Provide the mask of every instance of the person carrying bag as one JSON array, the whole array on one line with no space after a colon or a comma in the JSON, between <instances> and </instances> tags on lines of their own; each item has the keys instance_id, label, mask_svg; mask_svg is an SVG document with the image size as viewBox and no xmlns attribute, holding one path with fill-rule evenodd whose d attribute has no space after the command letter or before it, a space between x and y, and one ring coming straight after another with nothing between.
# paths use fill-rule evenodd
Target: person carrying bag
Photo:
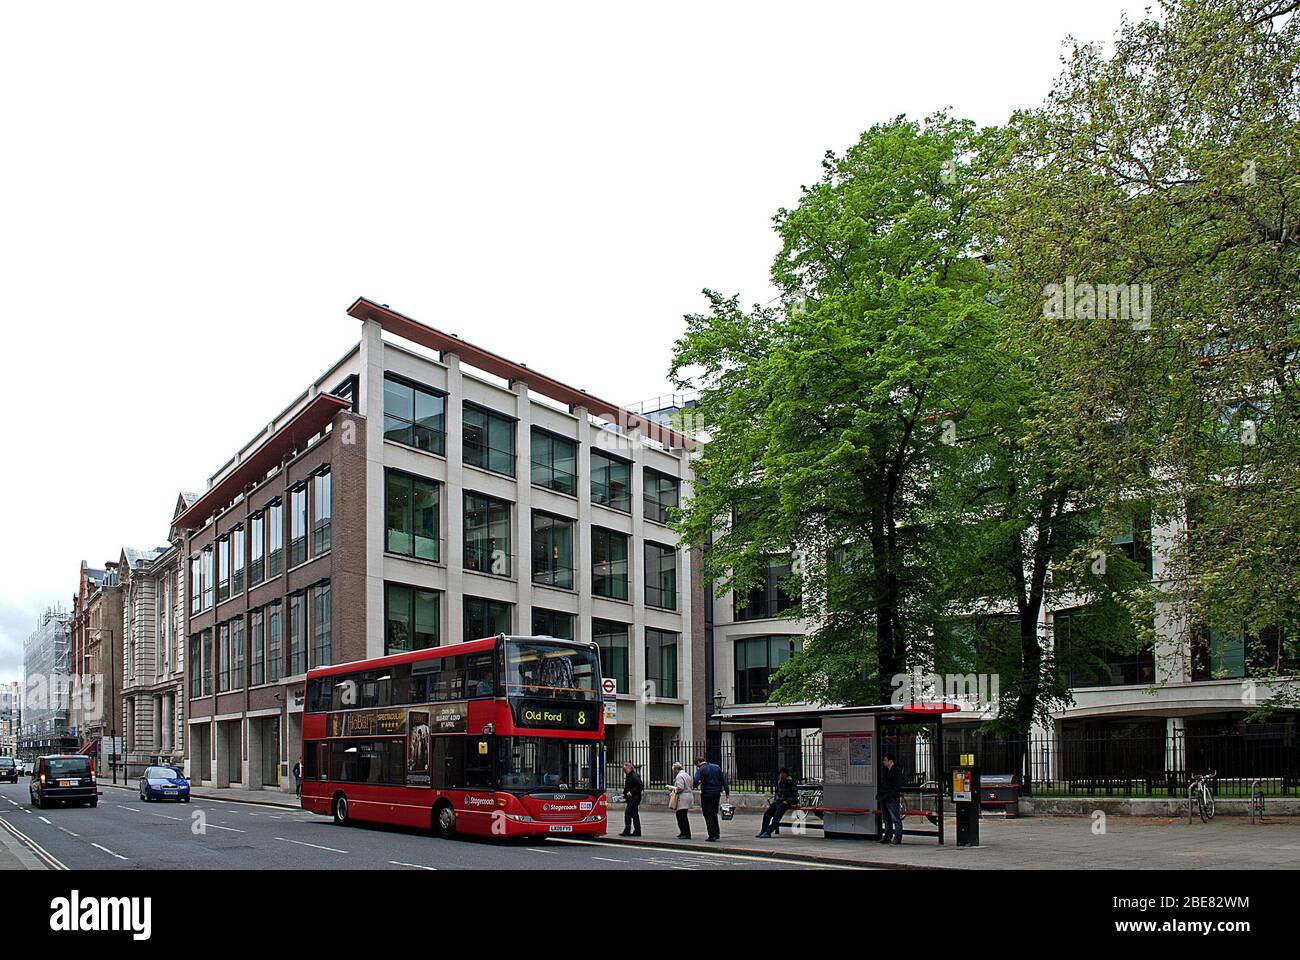
<instances>
[{"instance_id":1,"label":"person carrying bag","mask_svg":"<svg viewBox=\"0 0 1300 960\"><path fill-rule=\"evenodd\" d=\"M691 778L687 775L679 761L672 764L673 782L669 790L668 805L669 809L675 811L679 832L677 839L691 839L691 834L688 814L691 807L693 798Z\"/></svg>"}]
</instances>

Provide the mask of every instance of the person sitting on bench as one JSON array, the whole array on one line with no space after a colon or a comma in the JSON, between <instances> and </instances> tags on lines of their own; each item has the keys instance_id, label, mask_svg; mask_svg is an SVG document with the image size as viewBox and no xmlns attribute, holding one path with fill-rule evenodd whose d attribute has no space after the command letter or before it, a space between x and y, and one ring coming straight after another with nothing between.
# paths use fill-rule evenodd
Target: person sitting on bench
<instances>
[{"instance_id":1,"label":"person sitting on bench","mask_svg":"<svg viewBox=\"0 0 1300 960\"><path fill-rule=\"evenodd\" d=\"M780 821L786 811L797 804L798 796L797 786L794 780L790 777L788 769L783 767L779 771L774 796L763 816L761 831L756 838L770 838L774 829L779 831Z\"/></svg>"}]
</instances>

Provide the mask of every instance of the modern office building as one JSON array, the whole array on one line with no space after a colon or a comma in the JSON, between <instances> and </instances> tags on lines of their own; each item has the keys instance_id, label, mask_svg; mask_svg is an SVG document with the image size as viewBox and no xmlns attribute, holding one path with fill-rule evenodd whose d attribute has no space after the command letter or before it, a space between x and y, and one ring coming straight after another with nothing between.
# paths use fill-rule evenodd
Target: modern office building
<instances>
[{"instance_id":1,"label":"modern office building","mask_svg":"<svg viewBox=\"0 0 1300 960\"><path fill-rule=\"evenodd\" d=\"M43 614L36 628L24 643L24 678L19 751L25 756L74 750L78 744L69 722L70 687L71 683L69 658L70 618L65 611L51 607Z\"/></svg>"},{"instance_id":2,"label":"modern office building","mask_svg":"<svg viewBox=\"0 0 1300 960\"><path fill-rule=\"evenodd\" d=\"M205 490L175 518L184 539L187 755L191 777L218 785L291 789L290 771L300 739L304 673L310 667L502 633L541 634L596 642L619 693L607 737L665 743L700 738L704 728L702 596L697 563L667 525L670 510L691 492L688 436L362 298L347 311L360 322L360 340L212 476Z\"/></svg>"},{"instance_id":3,"label":"modern office building","mask_svg":"<svg viewBox=\"0 0 1300 960\"><path fill-rule=\"evenodd\" d=\"M1246 725L1246 715L1300 676L1300 646L1277 635L1252 638L1193 630L1166 606L1157 609L1154 643L1139 652L1107 653L1092 622L1098 613L1087 601L1065 597L1039 611L1039 635L1046 654L1074 664L1067 677L1074 703L1053 712L1051 722L1034 728L1036 776L1042 779L1082 779L1106 758L1102 743L1111 743L1110 757L1121 749L1149 754L1132 761L1138 766L1184 769L1210 757L1215 739L1230 735L1251 738L1234 756L1249 757L1250 769L1265 773L1273 761L1260 758L1300 749L1300 728L1295 711L1283 713L1267 725ZM709 690L720 708L710 724L710 738L720 736L739 765L762 762L769 733L726 722L726 714L748 710L767 701L774 685L770 674L800 648L812 625L782 615L794 604L779 584L791 573L789 558L773 560L764 583L742 598L730 593L713 599L706 617L711 663ZM1116 539L1115 546L1160 579L1177 529L1159 526ZM963 710L945 719L947 729L971 733L996 714L993 709ZM981 616L971 630L1019 629L1013 615ZM1087 659L1067 656L1072 643L1093 652ZM1094 746L1066 751L1061 746L1071 740Z\"/></svg>"}]
</instances>

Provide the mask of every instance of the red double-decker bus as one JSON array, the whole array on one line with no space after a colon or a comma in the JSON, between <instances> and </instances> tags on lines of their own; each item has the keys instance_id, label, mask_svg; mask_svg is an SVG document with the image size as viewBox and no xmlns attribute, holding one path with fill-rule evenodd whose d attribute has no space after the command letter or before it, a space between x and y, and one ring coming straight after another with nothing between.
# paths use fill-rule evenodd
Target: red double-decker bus
<instances>
[{"instance_id":1,"label":"red double-decker bus","mask_svg":"<svg viewBox=\"0 0 1300 960\"><path fill-rule=\"evenodd\" d=\"M460 833L489 836L605 833L607 809L604 792L603 715L598 648L594 645L547 638L502 636L310 670L307 676L303 723L301 804L308 811L332 815L338 824L363 821L430 828L445 838Z\"/></svg>"}]
</instances>

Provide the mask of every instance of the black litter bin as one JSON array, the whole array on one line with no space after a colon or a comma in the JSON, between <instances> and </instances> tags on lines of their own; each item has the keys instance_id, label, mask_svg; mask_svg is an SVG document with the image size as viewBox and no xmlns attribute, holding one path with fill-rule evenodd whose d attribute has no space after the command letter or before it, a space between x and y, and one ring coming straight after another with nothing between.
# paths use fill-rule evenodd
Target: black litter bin
<instances>
[{"instance_id":1,"label":"black litter bin","mask_svg":"<svg viewBox=\"0 0 1300 960\"><path fill-rule=\"evenodd\" d=\"M1020 786L1015 775L1007 774L991 775L983 773L980 777L981 797L981 812L986 815L1019 817L1019 798Z\"/></svg>"}]
</instances>

